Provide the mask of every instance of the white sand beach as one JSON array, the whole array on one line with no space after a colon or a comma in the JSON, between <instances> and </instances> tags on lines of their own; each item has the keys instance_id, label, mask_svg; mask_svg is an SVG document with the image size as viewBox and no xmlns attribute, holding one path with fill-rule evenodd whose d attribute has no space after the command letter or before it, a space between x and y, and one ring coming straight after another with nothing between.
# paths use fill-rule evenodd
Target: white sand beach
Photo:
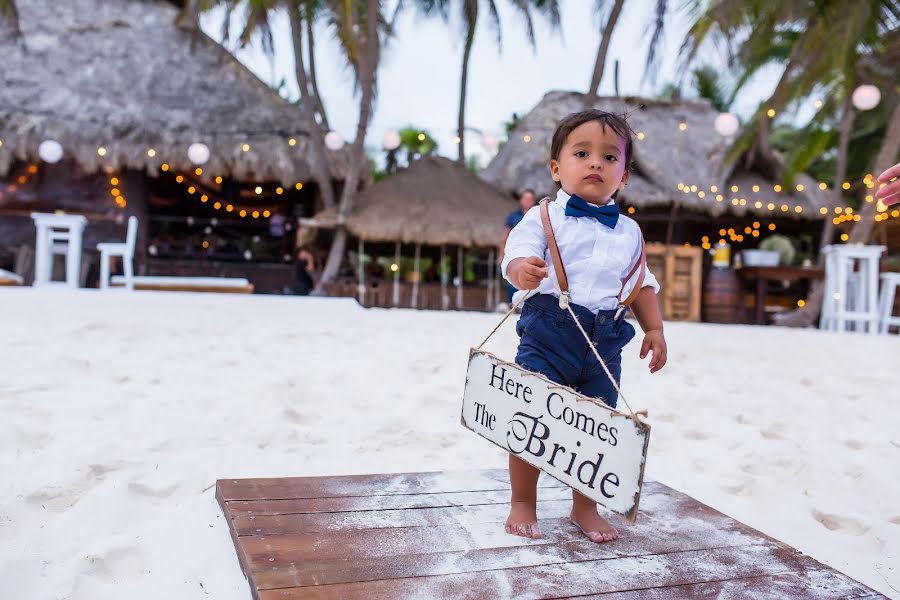
<instances>
[{"instance_id":1,"label":"white sand beach","mask_svg":"<svg viewBox=\"0 0 900 600\"><path fill-rule=\"evenodd\" d=\"M505 467L506 454L458 424L468 347L479 342L496 323L498 315L361 309L353 300L176 293L34 290L0 289L0 598L11 600L188 599L244 600L251 597L214 493L215 479ZM669 365L652 377L638 357L638 341L626 348L624 390L633 407L648 408L652 427L647 474L803 551L891 597L900 599L900 339L896 336L839 335L810 330L668 323ZM517 340L509 322L488 345L494 353L512 358Z\"/></svg>"}]
</instances>

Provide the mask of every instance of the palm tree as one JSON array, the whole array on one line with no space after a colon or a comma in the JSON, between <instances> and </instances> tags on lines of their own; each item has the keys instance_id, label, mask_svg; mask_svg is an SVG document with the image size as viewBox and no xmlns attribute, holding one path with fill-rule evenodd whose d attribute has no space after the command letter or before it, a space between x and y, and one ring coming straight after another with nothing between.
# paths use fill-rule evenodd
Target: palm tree
<instances>
[{"instance_id":1,"label":"palm tree","mask_svg":"<svg viewBox=\"0 0 900 600\"><path fill-rule=\"evenodd\" d=\"M369 165L364 146L365 138L372 112L375 95L377 69L380 61L381 39L380 30L390 36L390 30L382 16L381 0L329 0L329 13L348 60L353 67L360 95L359 114L356 136L351 147L349 166L338 209L339 223L352 212L363 170ZM326 263L317 290L337 276L346 249L347 231L340 225L336 230Z\"/></svg>"},{"instance_id":2,"label":"palm tree","mask_svg":"<svg viewBox=\"0 0 900 600\"><path fill-rule=\"evenodd\" d=\"M312 34L312 23L324 10L322 3L315 0L214 0L189 0L183 9L182 14L198 10L207 10L218 3L226 8L222 24L222 43L227 43L230 37L230 25L232 12L243 9L244 22L237 40L242 47L248 45L256 34L259 38L264 53L271 57L274 53L274 47L270 19L276 11L283 9L287 11L291 27L291 35L294 54L295 76L300 93L304 120L309 140L309 157L313 178L317 185L324 208L332 208L337 205L324 142L324 131L328 130L323 104L314 84L314 58ZM309 73L303 57L304 35L307 35ZM194 20L189 17L182 19L187 22ZM317 112L320 116L321 124L316 118Z\"/></svg>"},{"instance_id":3,"label":"palm tree","mask_svg":"<svg viewBox=\"0 0 900 600\"><path fill-rule=\"evenodd\" d=\"M458 163L465 165L465 107L467 92L469 62L480 11L480 5L484 4L490 16L490 24L495 33L498 49L502 49L502 39L500 17L495 0L452 0L418 0L417 5L419 11L429 16L436 14L447 23L452 4L458 4L464 26L464 48L461 67L461 78L457 129L458 147ZM558 28L560 21L559 5L558 0L511 0L513 6L525 19L527 36L534 49L536 45L532 15L532 8L545 16L553 28Z\"/></svg>"},{"instance_id":4,"label":"palm tree","mask_svg":"<svg viewBox=\"0 0 900 600\"><path fill-rule=\"evenodd\" d=\"M605 15L607 2L603 0L596 0L595 11L598 19L602 21L604 16L606 17L588 91L583 98L583 108L587 109L593 106L597 100L599 87L604 73L607 56L613 34L626 0L615 0L607 16ZM656 0L654 12L654 29L649 46L644 76L654 80L659 66L657 48L663 37L665 18L667 11L667 0Z\"/></svg>"},{"instance_id":5,"label":"palm tree","mask_svg":"<svg viewBox=\"0 0 900 600\"><path fill-rule=\"evenodd\" d=\"M891 115L875 167L896 156L900 125L897 121L897 59L888 57L889 50L896 45L900 6L899 0L875 0L861 3L848 0L824 0L813 3L802 0L735 2L728 0L703 1L693 0L691 6L695 19L682 48L683 67L690 63L705 39L717 34L725 39L742 71L735 93L763 66L775 62L785 65L777 86L767 101L761 104L751 121L729 151L729 158L745 157L745 166L763 170L773 177L790 179L808 160L795 160L801 156L812 157L817 146L822 144L822 135L812 136L799 145L785 169L773 150L770 139L772 116L813 94L825 94L832 100L823 104L815 120L840 123L839 128L834 193L840 199L840 185L846 173L849 146L855 118L850 99L854 86L865 81L874 83L887 92L883 101L886 115ZM815 285L800 317L783 319L785 324L810 324L821 306L822 285ZM875 202L863 204L859 219L850 235L851 240L866 240L871 231ZM831 241L831 222L826 220L823 232L823 245Z\"/></svg>"},{"instance_id":6,"label":"palm tree","mask_svg":"<svg viewBox=\"0 0 900 600\"><path fill-rule=\"evenodd\" d=\"M15 0L0 0L0 26L5 26L12 30L11 34L17 37L21 35L19 27L18 11L16 5Z\"/></svg>"}]
</instances>

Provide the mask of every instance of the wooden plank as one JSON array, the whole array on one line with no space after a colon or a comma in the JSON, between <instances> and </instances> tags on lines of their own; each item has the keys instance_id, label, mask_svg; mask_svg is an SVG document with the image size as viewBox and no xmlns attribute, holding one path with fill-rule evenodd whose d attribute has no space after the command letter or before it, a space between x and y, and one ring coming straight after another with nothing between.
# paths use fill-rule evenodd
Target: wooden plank
<instances>
[{"instance_id":1,"label":"wooden plank","mask_svg":"<svg viewBox=\"0 0 900 600\"><path fill-rule=\"evenodd\" d=\"M313 498L430 493L501 490L509 489L507 470L498 469L474 472L440 472L385 474L346 476L243 479L225 479L217 481L217 490L226 502L238 500L264 500L299 498ZM557 487L561 485L557 482L541 481L539 487Z\"/></svg>"},{"instance_id":2,"label":"wooden plank","mask_svg":"<svg viewBox=\"0 0 900 600\"><path fill-rule=\"evenodd\" d=\"M318 546L305 544L304 536L264 536L270 545L250 543L250 539L242 538L251 568L257 574L257 584L261 588L301 585L308 581L335 583L392 577L434 575L473 570L484 570L592 559L612 553L616 556L632 556L771 542L748 531L737 521L715 512L702 519L688 517L673 519L668 512L648 513L637 526L629 526L619 518L612 518L624 535L614 544L597 545L586 540L581 532L565 518L541 518L543 540L531 540L506 534L502 526L506 506L491 507L502 509L496 522L463 524L457 527L423 527L403 529L378 529L320 533L307 536L322 543ZM568 502L561 502L564 508L567 513Z\"/></svg>"},{"instance_id":3,"label":"wooden plank","mask_svg":"<svg viewBox=\"0 0 900 600\"><path fill-rule=\"evenodd\" d=\"M350 512L276 515L242 515L234 517L233 527L239 535L261 535L321 533L342 530L373 529L471 524L504 522L509 510L508 500L506 503L468 506L385 510ZM571 509L571 494L566 494L570 498L538 502L538 513L541 519L567 517Z\"/></svg>"},{"instance_id":4,"label":"wooden plank","mask_svg":"<svg viewBox=\"0 0 900 600\"><path fill-rule=\"evenodd\" d=\"M458 600L505 598L519 600L536 600L693 584L751 576L774 575L815 569L819 563L793 550L767 543L759 545L630 557L623 557L568 563L423 577L410 577L355 583L260 590L259 600L276 600L340 598L346 600L381 598L451 598Z\"/></svg>"},{"instance_id":5,"label":"wooden plank","mask_svg":"<svg viewBox=\"0 0 900 600\"><path fill-rule=\"evenodd\" d=\"M706 597L742 599L884 598L865 586L687 496L655 482L645 483L640 524L630 526L617 516L610 518L623 534L615 543L593 544L567 519L570 490L544 477L538 503L544 539L532 540L504 533L509 490L505 469L469 474L430 473L218 482L216 495L228 520L241 565L256 600L303 598L453 598L551 598L575 596L600 600L676 599Z\"/></svg>"},{"instance_id":6,"label":"wooden plank","mask_svg":"<svg viewBox=\"0 0 900 600\"><path fill-rule=\"evenodd\" d=\"M245 515L278 515L381 510L396 510L420 508L435 508L455 506L475 506L491 504L501 504L508 505L510 496L509 489L478 492L451 492L436 494L414 494L387 496L377 495L354 497L313 498L270 500L230 501L227 506L229 514L234 517ZM558 484L558 488L542 487L540 494L541 500L556 500L571 497L571 489L548 478L548 480Z\"/></svg>"},{"instance_id":7,"label":"wooden plank","mask_svg":"<svg viewBox=\"0 0 900 600\"><path fill-rule=\"evenodd\" d=\"M821 569L794 573L746 577L724 581L718 581L667 587L659 587L578 597L581 600L694 600L698 598L714 598L718 600L743 600L749 598L756 600L843 600L882 597L854 580L828 569Z\"/></svg>"}]
</instances>

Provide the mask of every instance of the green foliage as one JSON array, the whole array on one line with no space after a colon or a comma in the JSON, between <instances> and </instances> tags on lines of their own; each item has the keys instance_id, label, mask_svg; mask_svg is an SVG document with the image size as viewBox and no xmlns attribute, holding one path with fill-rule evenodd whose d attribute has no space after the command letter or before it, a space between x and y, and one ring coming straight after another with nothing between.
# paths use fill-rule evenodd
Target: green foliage
<instances>
[{"instance_id":1,"label":"green foliage","mask_svg":"<svg viewBox=\"0 0 900 600\"><path fill-rule=\"evenodd\" d=\"M715 109L721 112L728 112L731 102L725 96L724 87L721 81L721 72L710 66L703 66L694 70L694 87L699 97L707 99Z\"/></svg>"},{"instance_id":2,"label":"green foliage","mask_svg":"<svg viewBox=\"0 0 900 600\"><path fill-rule=\"evenodd\" d=\"M423 156L431 155L437 147L437 142L427 130L419 128L409 125L398 132L400 137L401 143L400 147L406 150L410 160Z\"/></svg>"}]
</instances>

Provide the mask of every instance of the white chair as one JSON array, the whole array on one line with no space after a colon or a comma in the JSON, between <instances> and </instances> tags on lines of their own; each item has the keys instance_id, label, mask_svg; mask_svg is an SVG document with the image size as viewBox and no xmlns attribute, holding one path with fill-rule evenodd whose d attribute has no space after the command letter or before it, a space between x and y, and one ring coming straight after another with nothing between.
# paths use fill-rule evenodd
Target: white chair
<instances>
[{"instance_id":1,"label":"white chair","mask_svg":"<svg viewBox=\"0 0 900 600\"><path fill-rule=\"evenodd\" d=\"M878 283L879 261L885 246L859 245L831 245L824 248L826 270L825 287L820 323L820 328L841 332L846 331L848 323L855 330L864 330L870 333L877 333L880 319L878 309Z\"/></svg>"},{"instance_id":2,"label":"white chair","mask_svg":"<svg viewBox=\"0 0 900 600\"><path fill-rule=\"evenodd\" d=\"M138 227L138 218L131 215L128 220L126 239L125 243L99 243L96 248L101 252L100 261L100 289L109 289L110 279L110 263L113 256L122 256L125 287L130 290L134 289L133 261Z\"/></svg>"},{"instance_id":3,"label":"white chair","mask_svg":"<svg viewBox=\"0 0 900 600\"><path fill-rule=\"evenodd\" d=\"M881 290L879 303L880 333L889 333L891 325L900 327L900 316L892 316L896 290L900 285L900 273L894 272L881 274Z\"/></svg>"}]
</instances>

